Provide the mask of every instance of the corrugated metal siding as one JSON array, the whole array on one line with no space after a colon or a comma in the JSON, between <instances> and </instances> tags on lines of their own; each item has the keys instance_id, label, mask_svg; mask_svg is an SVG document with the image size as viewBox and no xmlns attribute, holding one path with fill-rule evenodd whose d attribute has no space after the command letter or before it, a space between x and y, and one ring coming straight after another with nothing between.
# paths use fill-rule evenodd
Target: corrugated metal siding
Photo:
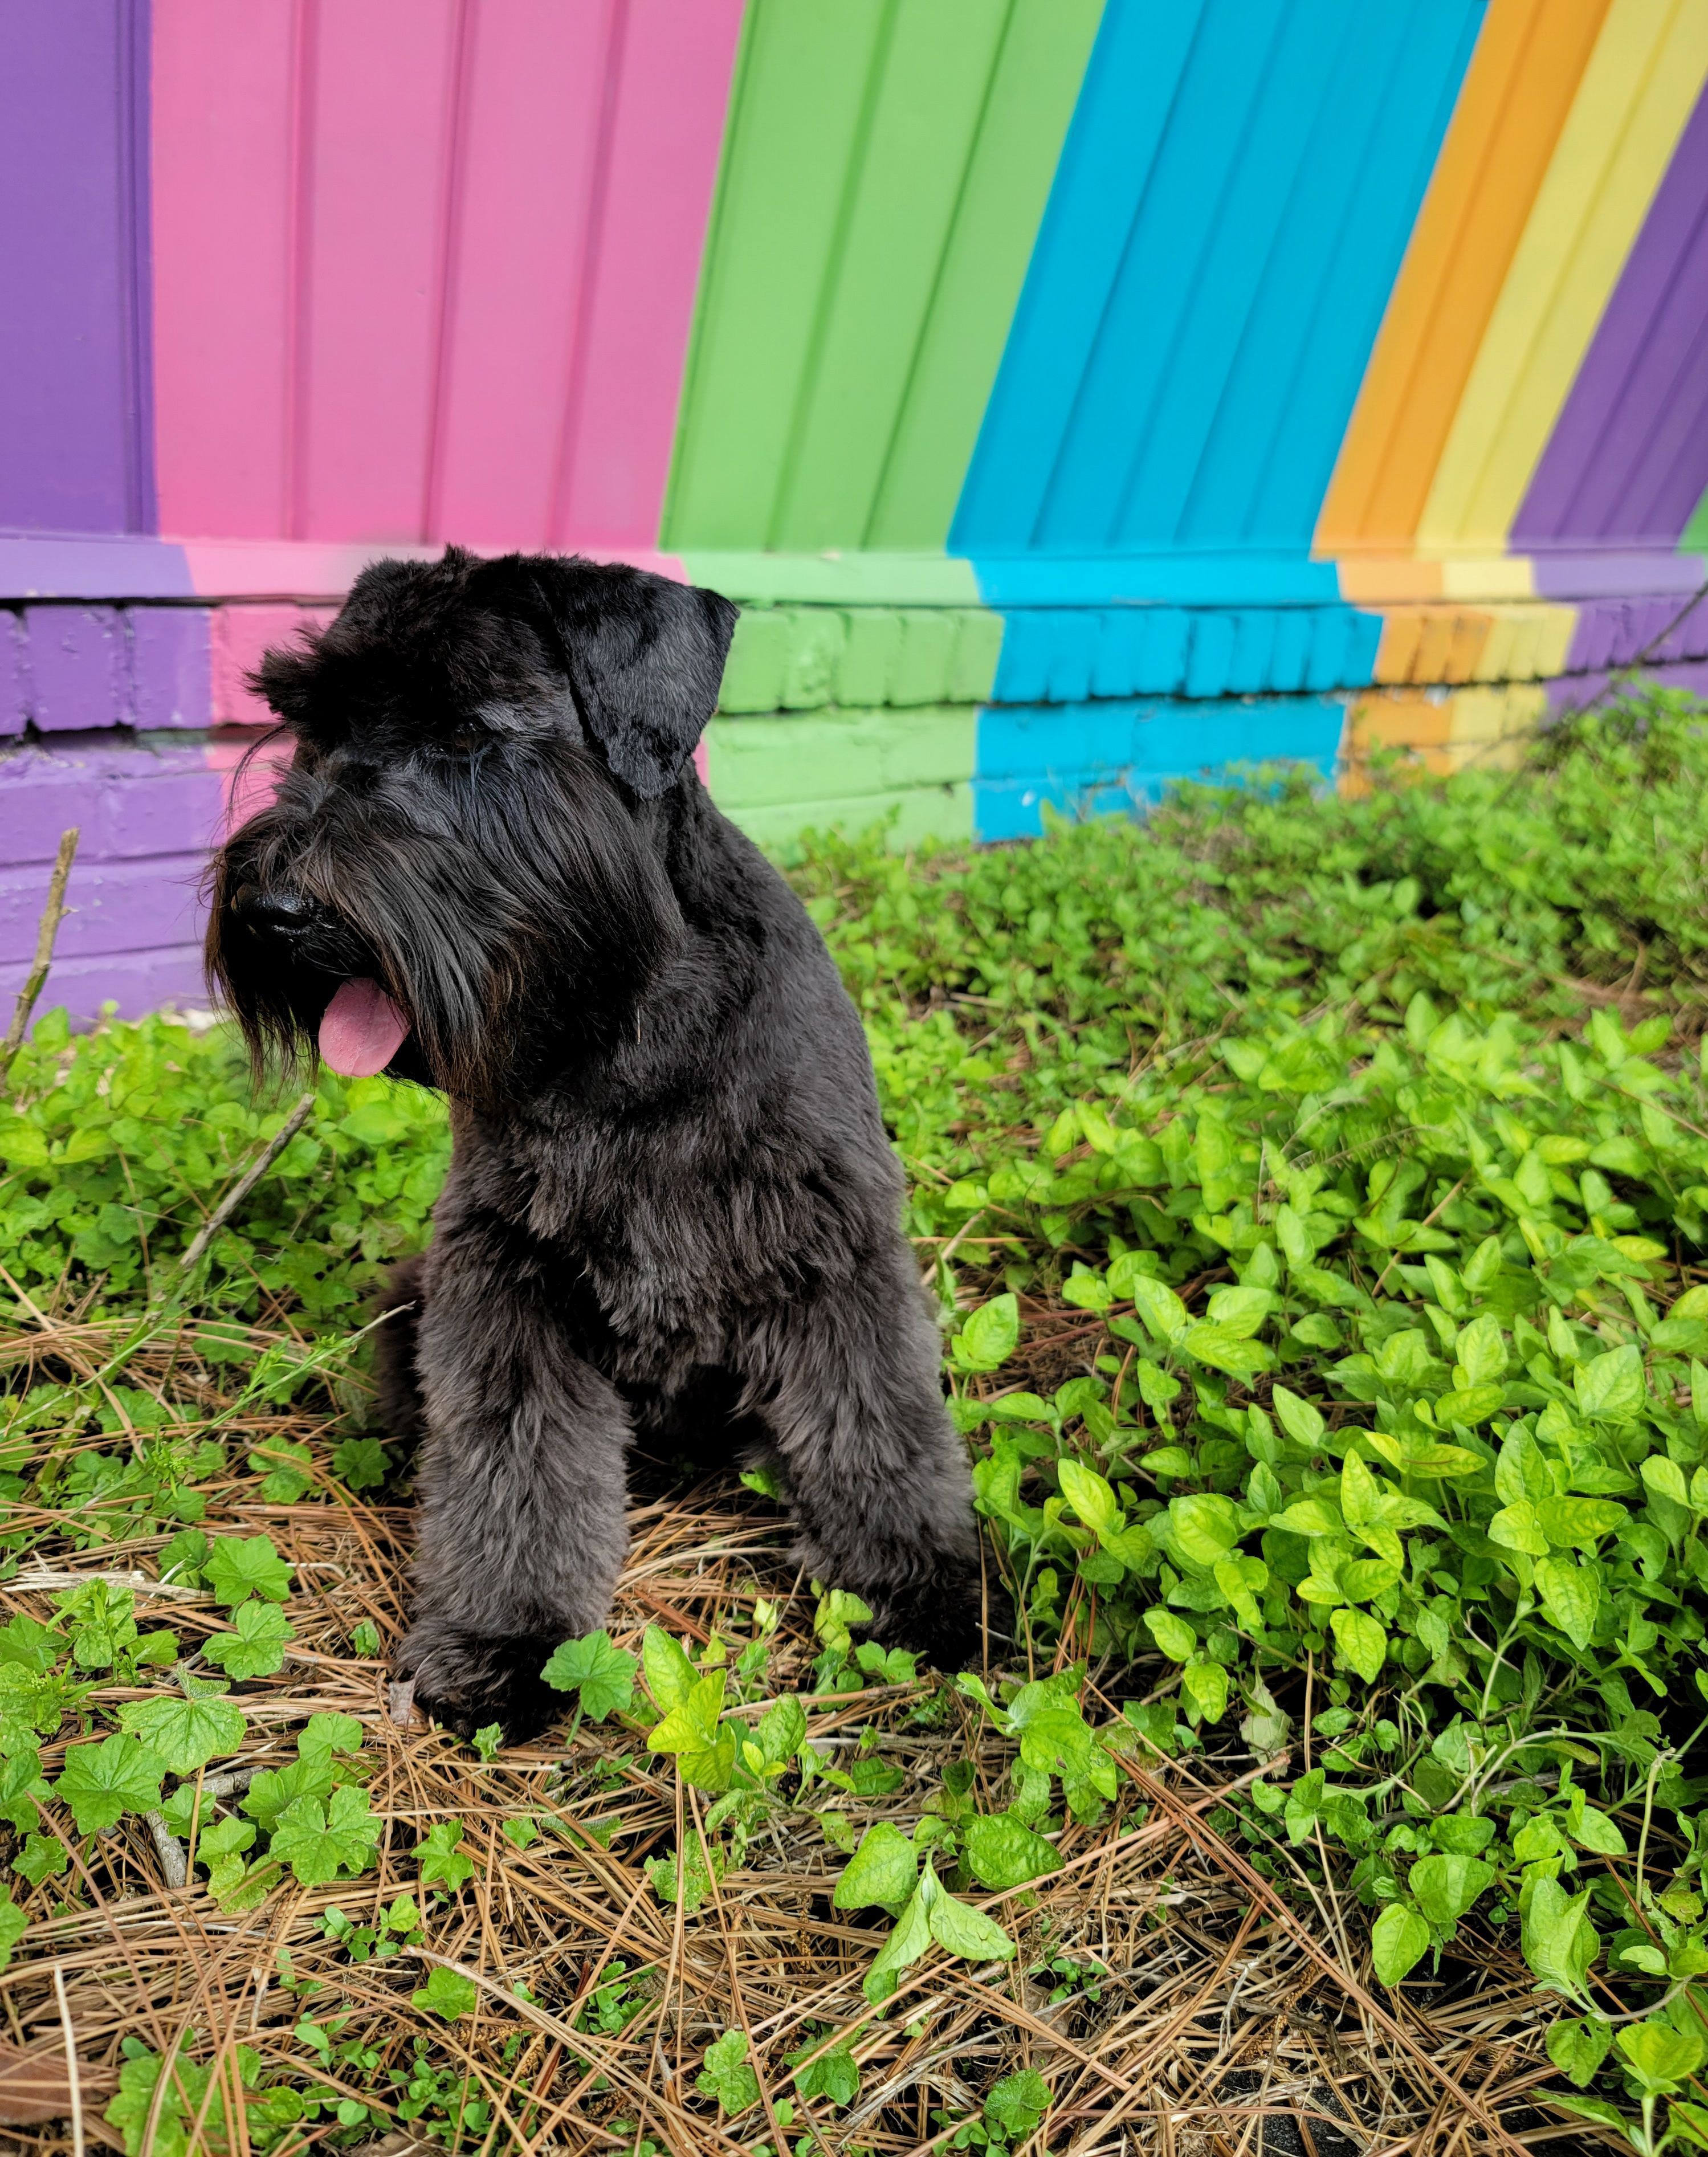
<instances>
[{"instance_id":1,"label":"corrugated metal siding","mask_svg":"<svg viewBox=\"0 0 1708 2157\"><path fill-rule=\"evenodd\" d=\"M974 553L1030 548L1087 550L1214 543L1304 548L1482 13L1480 0L1393 0L1380 9L1340 0L1253 8L1245 0L1111 0L952 533L952 544Z\"/></svg>"},{"instance_id":2,"label":"corrugated metal siding","mask_svg":"<svg viewBox=\"0 0 1708 2157\"><path fill-rule=\"evenodd\" d=\"M452 535L485 545L653 544L741 0L157 0L155 245L161 509L171 533L312 540L428 541Z\"/></svg>"},{"instance_id":3,"label":"corrugated metal siding","mask_svg":"<svg viewBox=\"0 0 1708 2157\"><path fill-rule=\"evenodd\" d=\"M674 549L942 545L1100 12L1095 0L751 0L662 543Z\"/></svg>"}]
</instances>

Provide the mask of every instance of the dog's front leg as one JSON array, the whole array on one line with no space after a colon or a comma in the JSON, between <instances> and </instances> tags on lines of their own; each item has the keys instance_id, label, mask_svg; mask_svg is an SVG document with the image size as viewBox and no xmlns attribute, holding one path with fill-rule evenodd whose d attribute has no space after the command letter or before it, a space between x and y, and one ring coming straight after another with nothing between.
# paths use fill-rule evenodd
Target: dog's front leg
<instances>
[{"instance_id":1,"label":"dog's front leg","mask_svg":"<svg viewBox=\"0 0 1708 2157\"><path fill-rule=\"evenodd\" d=\"M950 1427L941 1396L939 1339L905 1264L884 1254L861 1274L857 1290L795 1305L774 1338L767 1420L782 1459L801 1536L799 1556L826 1585L853 1591L872 1609L874 1634L887 1644L918 1651L939 1669L958 1669L976 1657L980 1640L980 1560L967 1449Z\"/></svg>"},{"instance_id":2,"label":"dog's front leg","mask_svg":"<svg viewBox=\"0 0 1708 2157\"><path fill-rule=\"evenodd\" d=\"M563 1704L539 1676L555 1645L604 1623L626 1547L625 1455L630 1432L629 1413L612 1386L573 1351L554 1316L536 1256L496 1230L461 1226L430 1253L415 1351L428 1434L417 1477L419 1501L414 1621L394 1660L397 1676L413 1681L416 1703L464 1736L496 1722L512 1743L538 1731Z\"/></svg>"}]
</instances>

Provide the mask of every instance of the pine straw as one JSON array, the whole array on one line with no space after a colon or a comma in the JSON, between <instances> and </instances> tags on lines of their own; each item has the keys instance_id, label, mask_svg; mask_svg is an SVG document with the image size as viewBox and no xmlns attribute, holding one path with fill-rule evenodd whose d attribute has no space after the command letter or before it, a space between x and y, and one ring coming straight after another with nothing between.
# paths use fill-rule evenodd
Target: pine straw
<instances>
[{"instance_id":1,"label":"pine straw","mask_svg":"<svg viewBox=\"0 0 1708 2157\"><path fill-rule=\"evenodd\" d=\"M235 1766L282 1763L305 1717L327 1709L360 1718L372 1804L388 1822L376 1873L312 1892L288 1882L255 1912L224 1916L199 1886L168 1892L147 1826L134 1817L77 1855L72 1874L18 1894L33 1920L0 1985L10 2041L64 2062L58 1970L75 2031L90 2141L117 2139L100 2121L126 2034L164 2053L189 2031L192 2057L231 2066L239 2043L260 2051L264 2081L329 2082L383 2116L385 2065L408 2062L415 2036L476 2078L495 2108L492 2150L749 2150L776 2139L775 2102L795 2103L787 2148L811 2129L831 2151L913 2152L941 2147L998 2078L1028 2066L1046 2077L1053 2105L1025 2151L1239 2157L1262 2150L1427 2157L1596 2142L1597 2131L1539 2108L1536 2088L1550 2076L1531 1982L1510 1941L1468 1936L1438 1979L1386 1994L1369 1974L1366 1912L1283 1856L1284 1902L1212 1822L1221 1790L1259 1772L1234 1739L1181 1765L1131 1760L1118 1804L1093 1828L1070 1823L1058 1840L1063 1869L1037 1888L980 1900L1020 1941L1016 1960L973 1969L934 1954L908 1973L881 2020L859 1990L884 1930L879 1914L834 1912L829 1892L843 1861L804 1811L777 1815L693 1917L659 1901L644 1865L697 1836L703 1801L615 1723L503 1753L489 1767L442 1734L390 1720L384 1664L354 1655L349 1635L367 1618L388 1645L404 1623L408 1510L358 1501L330 1477L331 1418L271 1413L229 1422L230 1375L198 1364L187 1335L152 1341L122 1374L171 1403L188 1434L306 1439L320 1465L315 1495L290 1507L257 1503L253 1477L210 1491L208 1526L268 1533L297 1569L290 1610L296 1636L281 1673L241 1689L250 1732ZM771 1676L778 1691L810 1684L811 1599L787 1563L782 1519L732 1481L639 1506L611 1630L631 1650L650 1621L694 1638L749 1636L757 1596L784 1604ZM966 1701L934 1681L816 1701L811 1736L850 1754L863 1735L907 1779L881 1800L844 1799L857 1828L882 1818L912 1826L951 1761L971 1760L980 1800L998 1809L1011 1755ZM358 1925L418 1882L412 1850L433 1820L461 1818L476 1876L428 1919L425 1953L352 1965L320 1923L334 1902ZM98 1372L122 1336L116 1327L49 1325L0 1341L0 1369L65 1377ZM17 1509L12 1525L50 1530L22 1569L152 1574L160 1535L74 1551L54 1517ZM707 2045L732 2027L749 2034L763 2106L732 2122L694 2086ZM383 2052L381 2073L359 2086L326 2072L292 2029L302 2013L342 2014ZM846 2113L799 2099L785 2054L830 2044L850 2032L862 2088ZM475 1981L477 2012L450 2027L409 2001L436 1960ZM138 1618L177 1628L187 1649L222 1622L208 1599L139 1595ZM617 2035L582 2026L620 1959L646 2005ZM1105 1973L1053 2005L1056 1957ZM71 2147L65 2124L18 2131L16 2146L44 2153ZM281 1947L300 1977L325 1983L306 2007L276 1982ZM44 1618L51 1597L13 1584L0 1601ZM548 1829L522 1851L499 1830L522 1814ZM1113 1713L1105 1693L1124 1673L1093 1671L1087 1712ZM286 2134L285 2156L336 2131L326 2122ZM137 1694L112 1686L96 1696L108 1710ZM64 1739L44 1748L50 1777L64 1758ZM414 2149L417 2129L379 2146Z\"/></svg>"}]
</instances>

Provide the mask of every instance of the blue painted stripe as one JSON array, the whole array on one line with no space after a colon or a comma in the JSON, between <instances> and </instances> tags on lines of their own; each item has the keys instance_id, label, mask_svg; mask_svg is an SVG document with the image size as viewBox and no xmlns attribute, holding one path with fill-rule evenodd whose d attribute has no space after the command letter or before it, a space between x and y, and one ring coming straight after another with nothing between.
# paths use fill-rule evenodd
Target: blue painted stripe
<instances>
[{"instance_id":1,"label":"blue painted stripe","mask_svg":"<svg viewBox=\"0 0 1708 2157\"><path fill-rule=\"evenodd\" d=\"M1303 556L1487 0L1109 0L955 518L949 544L972 557L988 603L1093 604L1098 596L1258 605L1337 595L1289 589L1278 556ZM1052 600L1039 568L1011 559L1029 546L1057 555L1124 554L1119 593L1084 569L1068 569ZM1185 541L1198 551L1158 559Z\"/></svg>"},{"instance_id":2,"label":"blue painted stripe","mask_svg":"<svg viewBox=\"0 0 1708 2157\"><path fill-rule=\"evenodd\" d=\"M1169 0L1160 8L1108 1L949 536L950 551L1027 547L1047 497L1057 453L1125 247L1206 0Z\"/></svg>"},{"instance_id":3,"label":"blue painted stripe","mask_svg":"<svg viewBox=\"0 0 1708 2157\"><path fill-rule=\"evenodd\" d=\"M1369 686L1381 633L1381 618L1337 604L1323 607L1178 609L1157 607L1016 609L1004 611L1004 637L990 694L995 704L1075 704L1089 698L1179 693L1193 699Z\"/></svg>"},{"instance_id":4,"label":"blue painted stripe","mask_svg":"<svg viewBox=\"0 0 1708 2157\"><path fill-rule=\"evenodd\" d=\"M1096 700L1073 706L988 707L979 714L974 826L980 841L1036 836L1042 829L1045 804L1064 815L1134 813L1170 782L1274 762L1303 762L1332 779L1345 718L1345 698L1299 697L1197 703L1179 698Z\"/></svg>"}]
</instances>

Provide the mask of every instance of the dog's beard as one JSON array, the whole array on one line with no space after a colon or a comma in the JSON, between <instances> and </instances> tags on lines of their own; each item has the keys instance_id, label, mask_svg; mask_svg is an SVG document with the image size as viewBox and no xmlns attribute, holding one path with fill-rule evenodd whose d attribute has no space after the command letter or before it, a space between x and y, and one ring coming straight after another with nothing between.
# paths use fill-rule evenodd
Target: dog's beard
<instances>
[{"instance_id":1,"label":"dog's beard","mask_svg":"<svg viewBox=\"0 0 1708 2157\"><path fill-rule=\"evenodd\" d=\"M209 979L240 1023L258 1077L272 1063L307 1073L317 1056L350 1076L383 1072L430 1084L471 1104L491 1106L523 1096L553 1068L609 1044L680 942L682 922L667 880L608 779L584 752L562 744L508 770L509 752L492 752L491 766L425 790L382 780L365 794L329 785L310 768L291 772L275 805L250 821L214 857L207 957ZM292 889L313 903L316 924L291 949L249 927L234 902L244 889Z\"/></svg>"}]
</instances>

